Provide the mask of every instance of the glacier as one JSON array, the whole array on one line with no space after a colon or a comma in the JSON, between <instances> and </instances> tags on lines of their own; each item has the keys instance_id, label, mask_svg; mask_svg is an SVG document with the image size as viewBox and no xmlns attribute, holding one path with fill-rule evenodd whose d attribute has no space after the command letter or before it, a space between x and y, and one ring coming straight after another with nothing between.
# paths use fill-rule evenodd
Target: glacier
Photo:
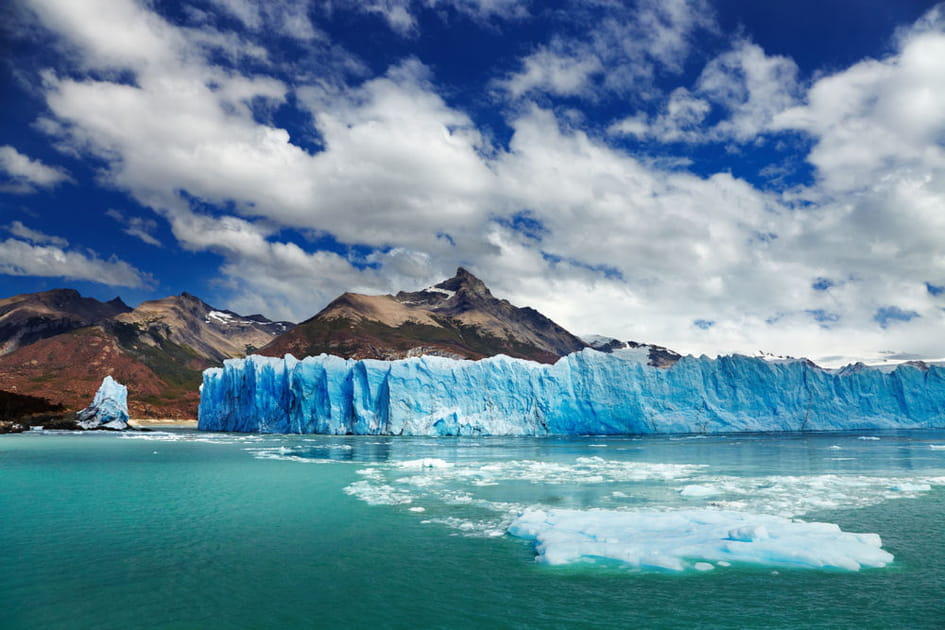
<instances>
[{"instance_id":1,"label":"glacier","mask_svg":"<svg viewBox=\"0 0 945 630\"><path fill-rule=\"evenodd\" d=\"M97 391L90 406L78 412L77 423L83 429L101 429L124 430L128 428L128 422L129 418L127 402L127 387L116 382L111 376L105 376L101 386Z\"/></svg>"},{"instance_id":2,"label":"glacier","mask_svg":"<svg viewBox=\"0 0 945 630\"><path fill-rule=\"evenodd\" d=\"M550 365L500 355L476 361L424 356L393 361L345 359L328 355L300 359L257 356L226 360L222 368L210 368L203 373L197 428L207 431L393 435L555 435L701 433L928 428L945 426L945 367L903 365L892 371L853 366L836 371L825 370L805 360L771 362L739 355L713 358L686 356L669 368L653 368L640 353L608 354L588 349L565 356Z\"/></svg>"}]
</instances>

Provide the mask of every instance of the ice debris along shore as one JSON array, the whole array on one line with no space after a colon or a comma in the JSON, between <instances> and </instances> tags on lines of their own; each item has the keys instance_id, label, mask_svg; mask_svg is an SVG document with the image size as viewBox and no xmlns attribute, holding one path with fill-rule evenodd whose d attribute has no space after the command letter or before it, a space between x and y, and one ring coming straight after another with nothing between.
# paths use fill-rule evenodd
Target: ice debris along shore
<instances>
[{"instance_id":1,"label":"ice debris along shore","mask_svg":"<svg viewBox=\"0 0 945 630\"><path fill-rule=\"evenodd\" d=\"M808 568L832 568L855 571L863 567L874 568L884 567L893 561L893 555L881 549L880 535L843 532L836 524L798 521L776 516L714 510L629 512L602 510L527 510L508 527L509 534L535 542L539 561L553 565L611 560L642 569L687 570L705 571L735 563L777 567Z\"/></svg>"},{"instance_id":2,"label":"ice debris along shore","mask_svg":"<svg viewBox=\"0 0 945 630\"><path fill-rule=\"evenodd\" d=\"M866 367L827 371L804 360L773 362L738 355L716 358L685 356L669 369L651 367L639 354L613 355L585 349L549 365L501 356L472 361L426 356L395 361L353 360L324 355L299 360L287 354L284 359L258 356L227 360L222 368L209 368L203 374L198 429L209 431L402 435L547 435L628 434L922 428L945 426L945 368L903 365L890 373Z\"/></svg>"},{"instance_id":3,"label":"ice debris along shore","mask_svg":"<svg viewBox=\"0 0 945 630\"><path fill-rule=\"evenodd\" d=\"M126 430L128 425L127 387L116 382L111 376L106 376L96 393L90 406L78 412L78 425L83 429L99 429Z\"/></svg>"}]
</instances>

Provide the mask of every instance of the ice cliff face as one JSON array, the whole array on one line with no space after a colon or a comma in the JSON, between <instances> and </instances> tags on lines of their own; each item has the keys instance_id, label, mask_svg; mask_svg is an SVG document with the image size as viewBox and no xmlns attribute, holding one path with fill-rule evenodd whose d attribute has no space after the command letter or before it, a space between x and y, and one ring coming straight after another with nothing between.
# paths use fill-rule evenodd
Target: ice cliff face
<instances>
[{"instance_id":1,"label":"ice cliff face","mask_svg":"<svg viewBox=\"0 0 945 630\"><path fill-rule=\"evenodd\" d=\"M288 354L284 359L255 356L225 361L224 367L205 370L199 412L200 430L279 433L450 435L636 434L690 432L775 431L945 427L945 368L903 366L890 373L865 368L833 374L805 361L771 362L736 355L717 359L684 357L667 369L652 367L633 355L610 355L587 349L564 357L552 365L498 356L478 361L465 361L429 356L394 361L348 360L326 355L298 360Z\"/></svg>"},{"instance_id":2,"label":"ice cliff face","mask_svg":"<svg viewBox=\"0 0 945 630\"><path fill-rule=\"evenodd\" d=\"M94 397L92 404L78 413L78 425L84 429L93 429L104 428L118 430L128 429L127 388L113 380L111 376L106 376Z\"/></svg>"}]
</instances>

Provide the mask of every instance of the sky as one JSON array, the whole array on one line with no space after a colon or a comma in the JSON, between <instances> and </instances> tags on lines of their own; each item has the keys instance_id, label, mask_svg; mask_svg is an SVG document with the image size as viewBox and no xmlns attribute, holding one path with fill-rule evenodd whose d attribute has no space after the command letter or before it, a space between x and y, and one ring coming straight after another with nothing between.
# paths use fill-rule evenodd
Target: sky
<instances>
[{"instance_id":1,"label":"sky","mask_svg":"<svg viewBox=\"0 0 945 630\"><path fill-rule=\"evenodd\" d=\"M759 353L809 357L822 364L945 356L945 4L916 0L520 0L149 0L11 0L0 12L0 296L70 286L101 300L120 295L130 304L188 291L218 307L295 321L306 320L342 292L385 293L427 287L466 266L512 304L533 306L576 334L594 333L658 344L691 354Z\"/></svg>"}]
</instances>

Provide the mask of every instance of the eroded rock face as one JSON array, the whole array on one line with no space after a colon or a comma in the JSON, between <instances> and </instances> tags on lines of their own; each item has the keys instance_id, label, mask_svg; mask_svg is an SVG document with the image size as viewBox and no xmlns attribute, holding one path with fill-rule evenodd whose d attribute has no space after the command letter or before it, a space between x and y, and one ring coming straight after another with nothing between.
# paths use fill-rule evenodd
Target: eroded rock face
<instances>
[{"instance_id":1,"label":"eroded rock face","mask_svg":"<svg viewBox=\"0 0 945 630\"><path fill-rule=\"evenodd\" d=\"M106 376L95 396L91 405L78 413L78 424L83 430L100 429L123 430L128 429L127 387L116 382L111 376Z\"/></svg>"}]
</instances>

